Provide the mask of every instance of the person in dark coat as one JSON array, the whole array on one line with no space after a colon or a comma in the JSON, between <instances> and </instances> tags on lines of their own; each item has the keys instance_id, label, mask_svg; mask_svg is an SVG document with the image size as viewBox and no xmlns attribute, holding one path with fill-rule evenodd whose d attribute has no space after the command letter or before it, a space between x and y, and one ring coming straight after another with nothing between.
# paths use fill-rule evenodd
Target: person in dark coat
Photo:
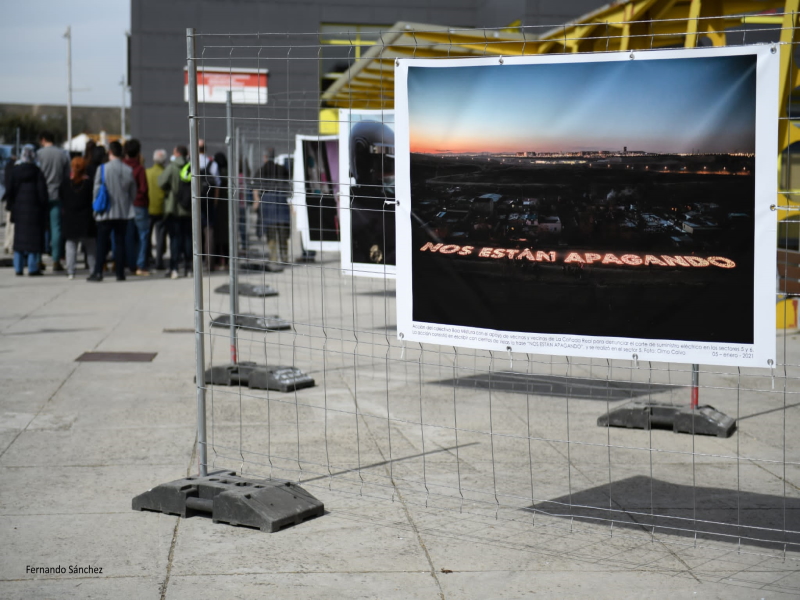
<instances>
[{"instance_id":1,"label":"person in dark coat","mask_svg":"<svg viewBox=\"0 0 800 600\"><path fill-rule=\"evenodd\" d=\"M291 180L288 170L281 165L275 162L275 150L271 147L264 156L264 164L257 172L253 182L253 211L259 215L257 235L260 239L266 231L267 240L271 261L287 262L289 258L289 239L290 235L291 215L288 198L291 187Z\"/></svg>"},{"instance_id":2,"label":"person in dark coat","mask_svg":"<svg viewBox=\"0 0 800 600\"><path fill-rule=\"evenodd\" d=\"M71 162L71 170L70 179L62 184L61 195L64 210L63 221L64 235L66 239L66 260L69 279L74 279L76 269L78 245L81 244L85 250L90 271L94 271L96 255L96 226L92 210L93 196L93 181L89 179L86 173L86 161L80 157L74 157Z\"/></svg>"},{"instance_id":3,"label":"person in dark coat","mask_svg":"<svg viewBox=\"0 0 800 600\"><path fill-rule=\"evenodd\" d=\"M35 150L32 145L26 145L23 149L19 160L12 170L8 195L9 207L12 221L15 227L13 264L17 275L22 275L27 260L29 277L41 275L40 264L41 254L44 250L45 232L47 228L49 195L45 177L35 162L36 158Z\"/></svg>"}]
</instances>

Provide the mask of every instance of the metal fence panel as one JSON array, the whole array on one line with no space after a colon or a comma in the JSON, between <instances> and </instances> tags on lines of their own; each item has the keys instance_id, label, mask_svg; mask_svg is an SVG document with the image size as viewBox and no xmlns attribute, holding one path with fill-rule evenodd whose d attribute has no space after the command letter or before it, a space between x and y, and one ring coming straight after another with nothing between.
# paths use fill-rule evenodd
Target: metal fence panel
<instances>
[{"instance_id":1,"label":"metal fence panel","mask_svg":"<svg viewBox=\"0 0 800 600\"><path fill-rule=\"evenodd\" d=\"M795 166L792 97L785 89L781 115L781 190L775 206L781 229L777 299L784 327L779 333L778 362L772 370L699 366L699 398L737 420L736 432L729 438L597 426L597 418L630 399L654 399L678 405L689 404L693 375L692 365L502 353L406 342L396 336L396 286L393 277L354 277L342 272L338 254L317 242L303 248L296 226L297 213L310 205L293 204L285 257L267 239L284 233L266 230L261 219L282 200L252 192L280 188L282 179L257 170L265 153L293 154L297 134L321 141L319 108L392 108L393 60L399 56L452 57L575 51L643 50L673 45L772 43L783 54L793 88L796 13L787 13L777 25L751 16L658 20L566 26L560 35L544 29L461 30L408 25L377 36L365 51L360 42L327 44L316 33L235 35L188 32L190 84L196 67L274 69L277 62L287 77L270 81L269 101L254 107L229 106L229 119L199 97L189 104L192 170L199 173L198 140L228 150L228 172L203 195L197 178L193 180L193 272L195 277L199 471L231 469L249 477L291 479L323 498L328 491L424 504L431 507L490 515L530 527L639 537L674 544L703 545L796 558L800 545L800 351L796 340L797 221L792 180ZM314 378L316 386L288 391L203 383L204 370L247 361L266 367L294 367ZM330 170L317 169L301 180L308 192L338 185ZM338 218L328 223L324 207L311 214L309 227L337 239ZM352 65L319 97L331 59ZM207 327L213 320L223 316L255 318L244 327ZM292 78L294 70L308 71L308 63L317 65L317 79ZM214 214L231 222L212 232L205 219ZM278 290L278 295L242 294L246 287ZM234 296L214 291L230 281ZM202 244L223 230L228 238ZM270 317L288 321L284 330Z\"/></svg>"}]
</instances>

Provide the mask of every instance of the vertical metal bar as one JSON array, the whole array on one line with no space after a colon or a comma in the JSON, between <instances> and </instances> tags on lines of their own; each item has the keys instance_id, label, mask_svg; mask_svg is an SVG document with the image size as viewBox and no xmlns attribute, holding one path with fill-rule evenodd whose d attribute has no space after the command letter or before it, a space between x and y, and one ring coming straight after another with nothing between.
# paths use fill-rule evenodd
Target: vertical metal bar
<instances>
[{"instance_id":1,"label":"vertical metal bar","mask_svg":"<svg viewBox=\"0 0 800 600\"><path fill-rule=\"evenodd\" d=\"M692 379L691 402L691 408L696 409L699 404L699 364L692 364Z\"/></svg>"},{"instance_id":2,"label":"vertical metal bar","mask_svg":"<svg viewBox=\"0 0 800 600\"><path fill-rule=\"evenodd\" d=\"M237 233L234 214L238 208L234 206L234 187L231 173L235 172L232 149L234 148L233 137L232 90L227 90L226 95L226 142L229 160L228 179L228 189L229 269L230 324L230 347L231 363L235 366L238 362L236 320L236 301L238 294L235 284Z\"/></svg>"},{"instance_id":3,"label":"vertical metal bar","mask_svg":"<svg viewBox=\"0 0 800 600\"><path fill-rule=\"evenodd\" d=\"M234 146L235 172L236 198L234 214L234 232L238 236L239 229L239 217L238 204L241 192L239 188L239 163L241 158L240 135L239 127L235 128ZM234 301L234 309L236 314L240 313L239 306L238 278L239 272L238 249L238 238L237 236L231 248L231 255L230 260L235 264L233 272L232 286L232 290ZM245 240L247 236L247 202L245 197ZM245 196L247 192L247 188L245 184L244 189Z\"/></svg>"},{"instance_id":4,"label":"vertical metal bar","mask_svg":"<svg viewBox=\"0 0 800 600\"><path fill-rule=\"evenodd\" d=\"M202 239L199 180L194 175L191 179L192 209L192 237L194 298L195 308L194 320L195 324L196 381L197 417L197 444L199 473L202 477L207 475L206 404L204 373L205 358L204 345L204 304L202 284L202 262L201 249ZM192 174L200 173L199 160L199 136L197 116L197 69L195 59L195 28L187 28L187 60L189 87L189 117L190 157Z\"/></svg>"}]
</instances>

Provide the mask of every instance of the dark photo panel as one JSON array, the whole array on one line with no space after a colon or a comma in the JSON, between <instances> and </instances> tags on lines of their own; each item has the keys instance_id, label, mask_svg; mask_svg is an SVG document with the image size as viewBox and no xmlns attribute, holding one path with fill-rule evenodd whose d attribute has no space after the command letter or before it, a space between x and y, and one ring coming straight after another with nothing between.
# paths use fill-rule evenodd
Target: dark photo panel
<instances>
[{"instance_id":1,"label":"dark photo panel","mask_svg":"<svg viewBox=\"0 0 800 600\"><path fill-rule=\"evenodd\" d=\"M378 116L371 116L350 124L348 140L349 174L354 184L350 186L350 211L351 259L353 263L363 263L381 265L396 265L395 220L395 210L394 123L380 121Z\"/></svg>"},{"instance_id":2,"label":"dark photo panel","mask_svg":"<svg viewBox=\"0 0 800 600\"><path fill-rule=\"evenodd\" d=\"M413 309L413 321L506 331L753 344L754 299L756 55L691 58L435 68L408 67Z\"/></svg>"},{"instance_id":3,"label":"dark photo panel","mask_svg":"<svg viewBox=\"0 0 800 600\"><path fill-rule=\"evenodd\" d=\"M306 190L306 206L309 229L309 238L311 242L339 241L340 237L339 233L338 210L334 190L334 179L328 157L328 145L336 142L303 140L304 174Z\"/></svg>"}]
</instances>

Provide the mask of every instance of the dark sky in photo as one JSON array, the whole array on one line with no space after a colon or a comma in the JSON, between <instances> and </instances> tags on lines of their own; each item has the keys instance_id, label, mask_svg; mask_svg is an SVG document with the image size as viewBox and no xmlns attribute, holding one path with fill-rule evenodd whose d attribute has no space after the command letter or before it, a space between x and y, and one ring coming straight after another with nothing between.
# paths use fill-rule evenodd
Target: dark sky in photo
<instances>
[{"instance_id":1,"label":"dark sky in photo","mask_svg":"<svg viewBox=\"0 0 800 600\"><path fill-rule=\"evenodd\" d=\"M429 153L606 150L637 150L664 153L685 153L696 151L707 153L755 152L755 129L756 56L741 56L638 60L602 62L453 67L408 67L408 91L411 152Z\"/></svg>"}]
</instances>

